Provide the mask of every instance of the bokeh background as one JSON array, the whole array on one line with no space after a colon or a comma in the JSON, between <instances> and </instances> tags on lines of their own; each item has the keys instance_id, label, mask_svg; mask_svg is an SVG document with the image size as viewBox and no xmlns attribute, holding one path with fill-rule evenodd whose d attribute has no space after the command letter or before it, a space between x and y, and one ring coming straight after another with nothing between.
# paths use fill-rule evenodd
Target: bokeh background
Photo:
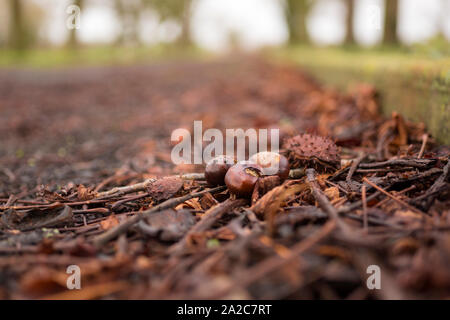
<instances>
[{"instance_id":1,"label":"bokeh background","mask_svg":"<svg viewBox=\"0 0 450 320\"><path fill-rule=\"evenodd\" d=\"M19 0L1 0L0 5L0 48L56 47L99 44L136 46L175 43L193 44L204 49L219 51L237 47L248 50L268 46L277 46L296 43L308 43L323 46L327 45L354 44L367 47L383 44L398 44L411 45L439 39L448 45L450 37L450 0L357 0L210 0ZM81 7L81 24L78 30L71 31L65 26L69 15L66 10L71 3Z\"/></svg>"}]
</instances>

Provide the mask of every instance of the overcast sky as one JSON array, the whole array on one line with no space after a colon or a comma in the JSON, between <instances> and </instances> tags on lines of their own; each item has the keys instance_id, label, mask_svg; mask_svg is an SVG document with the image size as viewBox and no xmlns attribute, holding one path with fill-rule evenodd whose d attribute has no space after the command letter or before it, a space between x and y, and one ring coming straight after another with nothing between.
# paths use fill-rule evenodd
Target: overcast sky
<instances>
[{"instance_id":1,"label":"overcast sky","mask_svg":"<svg viewBox=\"0 0 450 320\"><path fill-rule=\"evenodd\" d=\"M192 30L193 37L197 44L207 49L218 50L227 48L231 34L240 41L242 46L249 49L267 45L283 44L289 38L283 15L282 0L197 0L193 11ZM440 26L444 25L444 32L450 39L450 0L400 0L399 35L405 43L420 42L434 35ZM314 0L315 4L307 22L310 33L314 41L319 44L337 44L345 37L344 21L346 10L342 0ZM116 17L110 0L89 0L88 5L82 12L81 19L80 38L85 43L114 41L121 27ZM356 14L354 24L355 37L363 45L373 45L381 38L384 0L357 0L356 5ZM67 17L65 10L70 1L66 0L57 1L51 0L32 0L45 6L48 13L48 19L40 31L42 36L49 38L52 43L59 44L64 42L67 36L65 21ZM180 28L174 23L168 22L163 25L159 25L153 13L147 12L141 20L140 36L143 42L148 43L173 40Z\"/></svg>"}]
</instances>

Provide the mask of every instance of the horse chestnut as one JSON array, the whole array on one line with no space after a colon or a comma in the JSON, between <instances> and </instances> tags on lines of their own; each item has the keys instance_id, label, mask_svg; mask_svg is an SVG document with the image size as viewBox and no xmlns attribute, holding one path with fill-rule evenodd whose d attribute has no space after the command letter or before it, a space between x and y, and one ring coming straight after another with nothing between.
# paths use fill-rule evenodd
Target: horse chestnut
<instances>
[{"instance_id":1,"label":"horse chestnut","mask_svg":"<svg viewBox=\"0 0 450 320\"><path fill-rule=\"evenodd\" d=\"M289 163L286 157L277 153L273 152L269 152L260 152L255 154L250 158L250 162L252 162L258 165L262 168L262 175L276 175L280 178L281 182L288 178L290 169Z\"/></svg>"},{"instance_id":2,"label":"horse chestnut","mask_svg":"<svg viewBox=\"0 0 450 320\"><path fill-rule=\"evenodd\" d=\"M225 183L230 193L235 195L238 197L249 197L252 193L256 183L258 179L262 174L261 167L256 164L245 162L240 163L236 164L229 169L225 176Z\"/></svg>"},{"instance_id":3,"label":"horse chestnut","mask_svg":"<svg viewBox=\"0 0 450 320\"><path fill-rule=\"evenodd\" d=\"M205 171L205 178L208 184L215 186L218 185L223 185L225 176L230 167L236 163L235 158L223 155L220 155L210 160L206 166Z\"/></svg>"}]
</instances>

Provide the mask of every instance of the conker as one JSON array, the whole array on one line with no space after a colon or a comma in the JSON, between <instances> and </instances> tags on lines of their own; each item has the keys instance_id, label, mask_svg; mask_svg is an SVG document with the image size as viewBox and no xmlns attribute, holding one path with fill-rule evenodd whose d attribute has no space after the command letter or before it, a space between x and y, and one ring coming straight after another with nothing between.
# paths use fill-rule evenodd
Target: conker
<instances>
[{"instance_id":1,"label":"conker","mask_svg":"<svg viewBox=\"0 0 450 320\"><path fill-rule=\"evenodd\" d=\"M224 185L224 179L226 174L230 167L234 165L236 162L234 158L229 156L221 155L210 160L206 166L205 171L205 178L208 184L213 186L220 185Z\"/></svg>"},{"instance_id":2,"label":"conker","mask_svg":"<svg viewBox=\"0 0 450 320\"><path fill-rule=\"evenodd\" d=\"M238 197L244 197L242 198L250 197L252 193L256 183L258 179L262 174L261 169L257 164L242 162L234 165L228 171L225 176L225 183L230 193Z\"/></svg>"},{"instance_id":3,"label":"conker","mask_svg":"<svg viewBox=\"0 0 450 320\"><path fill-rule=\"evenodd\" d=\"M262 175L276 175L280 178L281 182L288 178L290 169L289 163L286 157L277 153L273 152L269 152L260 152L253 155L250 159L250 161L258 165L262 168Z\"/></svg>"}]
</instances>

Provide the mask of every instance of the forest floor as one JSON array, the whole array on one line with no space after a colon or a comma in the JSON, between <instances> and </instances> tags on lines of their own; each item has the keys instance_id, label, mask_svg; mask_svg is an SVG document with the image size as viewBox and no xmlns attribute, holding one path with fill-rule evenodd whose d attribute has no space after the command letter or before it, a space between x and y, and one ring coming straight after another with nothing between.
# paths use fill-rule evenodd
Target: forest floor
<instances>
[{"instance_id":1,"label":"forest floor","mask_svg":"<svg viewBox=\"0 0 450 320\"><path fill-rule=\"evenodd\" d=\"M362 83L349 93L322 87L318 82L294 67L275 65L253 57L237 57L220 61L176 62L114 67L87 67L46 70L4 69L0 71L0 299L40 298L73 299L116 298L137 299L216 299L220 298L293 299L397 299L450 297L450 253L449 146L438 145L421 124L410 123L396 113L390 118L381 117L376 89ZM194 120L203 120L203 128L279 128L282 137L288 138L304 132L333 138L340 149L341 165L332 171L308 170L308 177L299 175L270 190L262 188L253 199L233 199L224 187L210 188L202 178L203 165L174 165L171 160L171 132L178 128L192 129ZM76 264L81 270L81 290L66 290L67 268ZM366 284L371 264L381 269L381 290L369 290Z\"/></svg>"}]
</instances>

